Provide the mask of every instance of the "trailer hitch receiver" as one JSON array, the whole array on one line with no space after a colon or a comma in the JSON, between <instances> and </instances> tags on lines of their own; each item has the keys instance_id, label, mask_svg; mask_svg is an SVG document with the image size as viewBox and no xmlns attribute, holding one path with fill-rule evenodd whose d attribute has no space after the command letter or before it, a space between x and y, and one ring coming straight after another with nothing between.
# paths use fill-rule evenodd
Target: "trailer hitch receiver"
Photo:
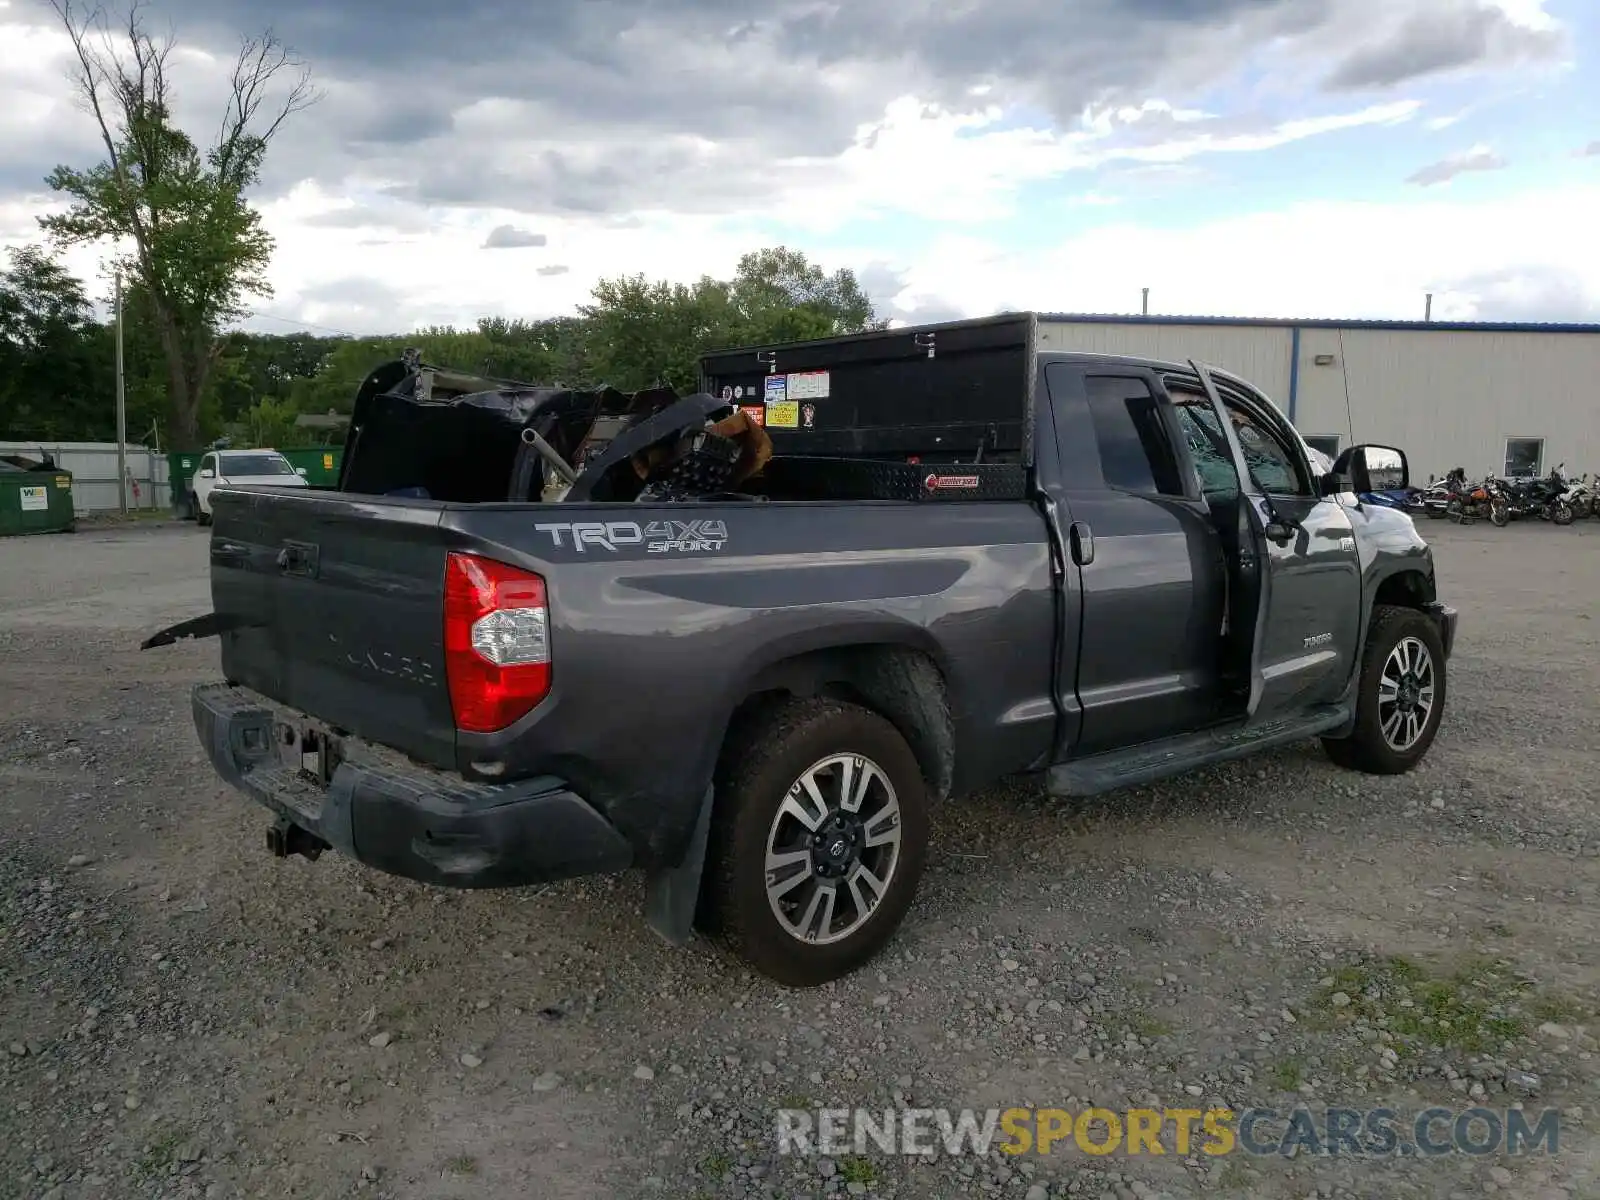
<instances>
[{"instance_id":1,"label":"trailer hitch receiver","mask_svg":"<svg viewBox=\"0 0 1600 1200\"><path fill-rule=\"evenodd\" d=\"M274 857L283 858L298 854L313 862L326 850L331 848L327 842L285 818L281 818L267 829L267 847Z\"/></svg>"}]
</instances>

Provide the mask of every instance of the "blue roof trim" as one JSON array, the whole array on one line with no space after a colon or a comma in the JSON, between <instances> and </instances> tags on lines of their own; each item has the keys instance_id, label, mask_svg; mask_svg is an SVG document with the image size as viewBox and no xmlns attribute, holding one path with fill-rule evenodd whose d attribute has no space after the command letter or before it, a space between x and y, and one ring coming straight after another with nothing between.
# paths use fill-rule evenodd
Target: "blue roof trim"
<instances>
[{"instance_id":1,"label":"blue roof trim","mask_svg":"<svg viewBox=\"0 0 1600 1200\"><path fill-rule=\"evenodd\" d=\"M1355 320L1163 315L1058 313L1037 313L1039 320L1063 323L1125 325L1268 327L1275 328L1323 328L1327 329L1502 333L1575 333L1600 334L1600 324L1375 320Z\"/></svg>"}]
</instances>

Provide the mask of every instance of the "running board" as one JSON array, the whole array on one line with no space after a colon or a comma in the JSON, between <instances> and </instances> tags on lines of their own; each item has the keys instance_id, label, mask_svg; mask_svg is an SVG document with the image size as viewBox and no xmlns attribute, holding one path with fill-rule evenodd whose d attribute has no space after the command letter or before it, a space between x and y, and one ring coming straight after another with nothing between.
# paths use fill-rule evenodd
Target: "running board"
<instances>
[{"instance_id":1,"label":"running board","mask_svg":"<svg viewBox=\"0 0 1600 1200\"><path fill-rule=\"evenodd\" d=\"M1156 781L1191 769L1240 758L1268 749L1325 734L1346 724L1353 714L1346 705L1323 705L1292 717L1254 725L1223 727L1057 764L1048 770L1048 789L1051 795L1067 797L1093 796L1121 788Z\"/></svg>"}]
</instances>

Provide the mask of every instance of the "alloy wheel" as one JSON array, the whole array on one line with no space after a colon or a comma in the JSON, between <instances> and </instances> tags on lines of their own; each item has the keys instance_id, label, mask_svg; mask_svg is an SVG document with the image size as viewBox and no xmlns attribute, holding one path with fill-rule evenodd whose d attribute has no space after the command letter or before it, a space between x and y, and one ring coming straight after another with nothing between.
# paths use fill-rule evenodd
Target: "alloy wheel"
<instances>
[{"instance_id":1,"label":"alloy wheel","mask_svg":"<svg viewBox=\"0 0 1600 1200\"><path fill-rule=\"evenodd\" d=\"M795 939L812 944L828 944L851 936L870 918L888 891L900 861L901 817L897 794L886 773L871 759L855 754L838 754L817 761L791 785L770 826L766 845L765 876L768 902L781 927Z\"/></svg>"},{"instance_id":2,"label":"alloy wheel","mask_svg":"<svg viewBox=\"0 0 1600 1200\"><path fill-rule=\"evenodd\" d=\"M1408 751L1420 741L1427 727L1434 706L1435 682L1433 658L1426 645L1417 637L1405 637L1398 642L1388 656L1379 680L1378 711L1380 730L1387 745L1399 754Z\"/></svg>"}]
</instances>

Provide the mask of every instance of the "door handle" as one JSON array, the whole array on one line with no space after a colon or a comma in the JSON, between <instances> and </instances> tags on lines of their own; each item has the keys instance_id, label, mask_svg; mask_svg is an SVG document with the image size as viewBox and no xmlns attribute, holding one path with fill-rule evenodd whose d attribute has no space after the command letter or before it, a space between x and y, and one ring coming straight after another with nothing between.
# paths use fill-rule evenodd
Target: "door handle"
<instances>
[{"instance_id":1,"label":"door handle","mask_svg":"<svg viewBox=\"0 0 1600 1200\"><path fill-rule=\"evenodd\" d=\"M1093 535L1087 523L1079 521L1073 521L1069 529L1069 540L1072 557L1076 565L1087 566L1093 562L1095 553Z\"/></svg>"},{"instance_id":2,"label":"door handle","mask_svg":"<svg viewBox=\"0 0 1600 1200\"><path fill-rule=\"evenodd\" d=\"M316 578L318 574L318 545L294 541L287 541L280 550L276 560L280 573L311 578Z\"/></svg>"}]
</instances>

